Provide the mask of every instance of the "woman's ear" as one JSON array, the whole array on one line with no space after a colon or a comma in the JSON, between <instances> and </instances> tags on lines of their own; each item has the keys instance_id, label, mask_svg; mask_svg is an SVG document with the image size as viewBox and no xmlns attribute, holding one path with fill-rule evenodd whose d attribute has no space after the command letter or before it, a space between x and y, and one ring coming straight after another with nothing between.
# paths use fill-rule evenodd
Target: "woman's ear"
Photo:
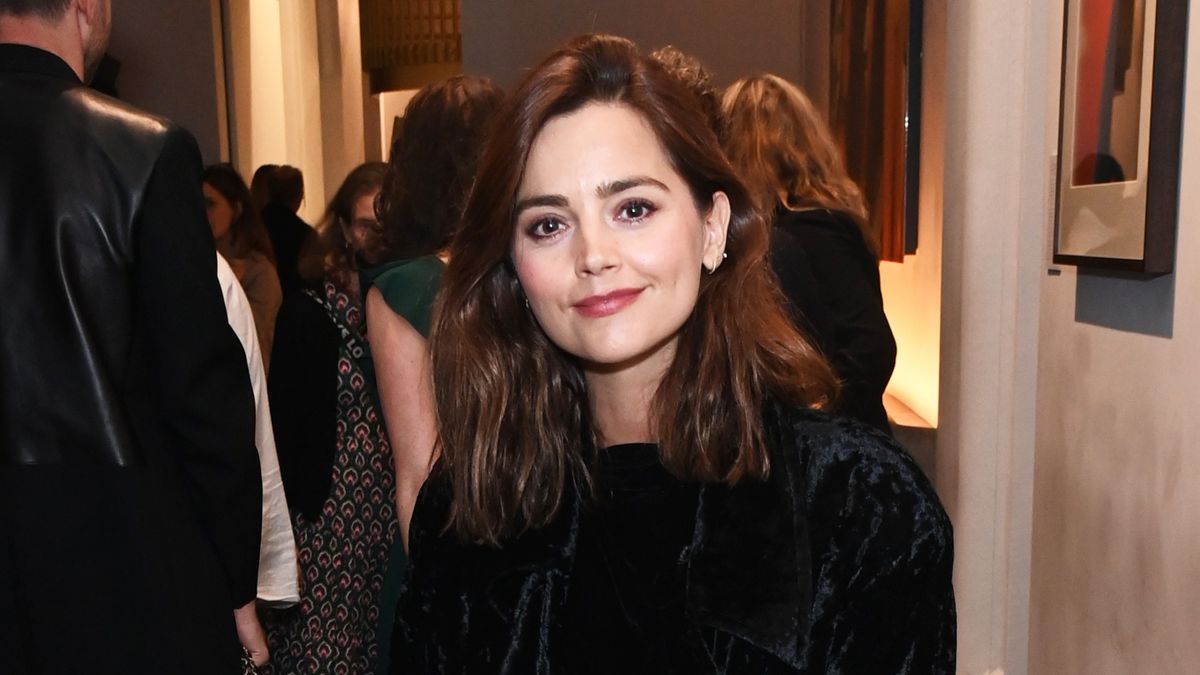
<instances>
[{"instance_id":1,"label":"woman's ear","mask_svg":"<svg viewBox=\"0 0 1200 675\"><path fill-rule=\"evenodd\" d=\"M731 209L727 195L721 191L713 193L711 206L704 219L705 241L702 259L705 268L710 272L714 271L721 263L725 257L728 228L731 216Z\"/></svg>"}]
</instances>

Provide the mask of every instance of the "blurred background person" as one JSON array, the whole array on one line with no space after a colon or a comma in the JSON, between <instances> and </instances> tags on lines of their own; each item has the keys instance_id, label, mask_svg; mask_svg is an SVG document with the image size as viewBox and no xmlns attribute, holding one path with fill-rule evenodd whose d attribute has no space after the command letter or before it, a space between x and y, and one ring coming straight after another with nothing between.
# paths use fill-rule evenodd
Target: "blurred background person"
<instances>
[{"instance_id":1,"label":"blurred background person","mask_svg":"<svg viewBox=\"0 0 1200 675\"><path fill-rule=\"evenodd\" d=\"M274 164L265 164L258 167L253 174L250 184L251 197L256 213L262 214L263 210L270 200L268 181L270 174L279 166Z\"/></svg>"},{"instance_id":2,"label":"blurred background person","mask_svg":"<svg viewBox=\"0 0 1200 675\"><path fill-rule=\"evenodd\" d=\"M212 165L206 168L203 175L203 190L210 227L218 250L232 268L250 303L265 370L269 373L276 317L283 298L274 263L274 255L269 238L253 205L249 191L243 179L234 167L228 163Z\"/></svg>"},{"instance_id":3,"label":"blurred background person","mask_svg":"<svg viewBox=\"0 0 1200 675\"><path fill-rule=\"evenodd\" d=\"M271 652L267 673L375 673L382 659L377 634L380 600L389 554L398 532L394 503L394 472L391 452L375 397L361 366L367 348L358 275L357 255L381 234L374 207L387 171L387 164L375 162L361 165L350 172L331 200L318 231L322 245L301 258L300 268L309 288L288 293L279 314L269 388L279 458L297 542L302 588L298 607L264 612Z\"/></svg>"},{"instance_id":4,"label":"blurred background person","mask_svg":"<svg viewBox=\"0 0 1200 675\"><path fill-rule=\"evenodd\" d=\"M823 118L807 97L793 84L773 74L739 79L724 92L723 107L727 128L725 151L742 178L748 185L759 208L774 219L771 263L800 325L807 330L828 357L843 385L837 411L891 434L891 429L881 400L895 364L896 344L883 307L876 247L867 228L867 210L860 189L847 175L841 155Z\"/></svg>"},{"instance_id":5,"label":"blurred background person","mask_svg":"<svg viewBox=\"0 0 1200 675\"><path fill-rule=\"evenodd\" d=\"M365 258L374 266L364 270L368 335L371 346L368 374L377 391L392 451L396 481L396 506L401 535L393 545L387 583L381 605L380 638L389 645L396 601L407 564L404 552L412 509L431 462L435 436L430 373L428 367L427 340L434 298L439 288L445 251L457 228L492 117L503 99L503 91L488 79L471 76L456 76L422 88L406 107L403 128L390 158L391 172L378 206L384 231L376 247L366 249Z\"/></svg>"},{"instance_id":6,"label":"blurred background person","mask_svg":"<svg viewBox=\"0 0 1200 675\"><path fill-rule=\"evenodd\" d=\"M303 284L298 267L302 254L317 245L316 233L298 214L305 194L303 173L297 168L289 165L280 165L271 169L264 178L266 184L267 202L261 209L261 216L271 241L282 292L286 294L299 289Z\"/></svg>"}]
</instances>

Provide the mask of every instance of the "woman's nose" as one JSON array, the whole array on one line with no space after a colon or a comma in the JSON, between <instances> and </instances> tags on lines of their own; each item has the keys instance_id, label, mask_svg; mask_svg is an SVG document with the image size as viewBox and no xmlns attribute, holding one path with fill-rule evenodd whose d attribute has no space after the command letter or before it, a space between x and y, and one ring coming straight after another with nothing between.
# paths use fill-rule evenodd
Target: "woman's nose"
<instances>
[{"instance_id":1,"label":"woman's nose","mask_svg":"<svg viewBox=\"0 0 1200 675\"><path fill-rule=\"evenodd\" d=\"M593 219L593 222L581 222L575 240L577 248L577 273L581 276L596 275L616 267L620 260L620 250L617 234L603 222Z\"/></svg>"}]
</instances>

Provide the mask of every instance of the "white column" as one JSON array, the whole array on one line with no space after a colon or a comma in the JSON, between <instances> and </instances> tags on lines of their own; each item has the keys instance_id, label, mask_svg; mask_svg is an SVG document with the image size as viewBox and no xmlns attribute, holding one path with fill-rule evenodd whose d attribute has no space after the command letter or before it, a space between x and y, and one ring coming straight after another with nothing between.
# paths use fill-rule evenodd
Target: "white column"
<instances>
[{"instance_id":1,"label":"white column","mask_svg":"<svg viewBox=\"0 0 1200 675\"><path fill-rule=\"evenodd\" d=\"M969 2L942 0L946 10L945 137L942 332L937 480L955 525L956 547L955 581L959 612L959 673L1026 673L1028 660L1029 586L1039 290L1049 195L1046 101L1051 42L1047 30L1044 4L1038 0L980 0Z\"/></svg>"}]
</instances>

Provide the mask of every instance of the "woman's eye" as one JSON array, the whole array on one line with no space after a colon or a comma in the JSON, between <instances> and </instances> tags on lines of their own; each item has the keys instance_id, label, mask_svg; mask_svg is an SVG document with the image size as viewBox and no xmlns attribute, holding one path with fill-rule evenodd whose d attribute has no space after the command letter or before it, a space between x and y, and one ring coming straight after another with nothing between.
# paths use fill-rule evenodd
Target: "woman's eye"
<instances>
[{"instance_id":1,"label":"woman's eye","mask_svg":"<svg viewBox=\"0 0 1200 675\"><path fill-rule=\"evenodd\" d=\"M527 227L527 232L535 238L550 238L561 232L564 227L563 223L556 218L548 218L537 219Z\"/></svg>"},{"instance_id":2,"label":"woman's eye","mask_svg":"<svg viewBox=\"0 0 1200 675\"><path fill-rule=\"evenodd\" d=\"M651 215L654 211L654 207L649 202L641 200L636 200L622 204L618 213L618 218L622 220L631 221L639 221Z\"/></svg>"}]
</instances>

